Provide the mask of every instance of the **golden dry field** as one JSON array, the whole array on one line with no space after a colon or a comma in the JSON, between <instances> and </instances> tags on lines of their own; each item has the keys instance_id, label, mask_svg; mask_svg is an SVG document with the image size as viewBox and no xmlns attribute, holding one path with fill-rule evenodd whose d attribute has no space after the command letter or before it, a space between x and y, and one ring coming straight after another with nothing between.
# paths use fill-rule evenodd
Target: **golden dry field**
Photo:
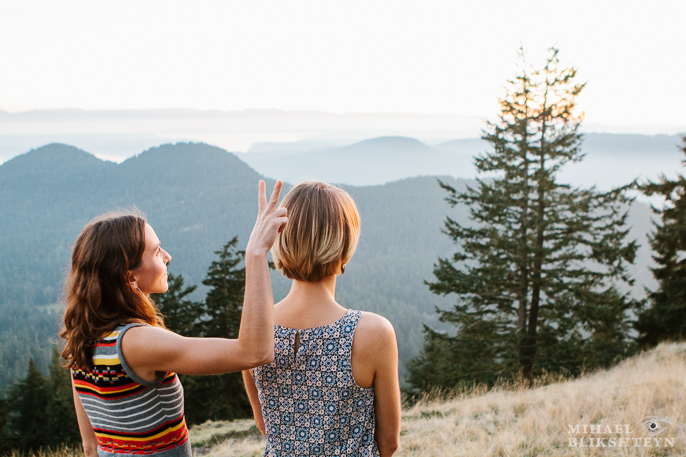
<instances>
[{"instance_id":1,"label":"golden dry field","mask_svg":"<svg viewBox=\"0 0 686 457\"><path fill-rule=\"evenodd\" d=\"M563 457L619 456L623 457L686 456L686 343L661 345L650 351L624 361L611 369L588 374L573 380L540 379L537 387L530 389L514 385L504 386L488 391L474 390L453 395L450 399L427 399L403 410L400 448L395 455L399 457L441 456L450 457L527 457L540 456ZM210 422L191 428L191 438L196 455L209 457L262 456L264 441L250 420L230 422ZM36 454L36 457L65 457L80 454L72 449L65 448L57 452ZM647 428L652 422L653 430Z\"/></svg>"},{"instance_id":2,"label":"golden dry field","mask_svg":"<svg viewBox=\"0 0 686 457\"><path fill-rule=\"evenodd\" d=\"M463 392L448 400L427 400L403 410L401 442L397 457L441 456L452 457L615 456L686 456L686 343L676 344L663 344L648 352L624 361L610 370L588 374L577 379L550 383L549 378L538 381L542 386L529 389L518 386L506 386L487 392L479 391ZM253 435L230 438L203 451L210 457L261 456L265 443L255 430ZM659 428L652 433L648 428L648 424L654 420ZM246 433L252 423L241 422ZM191 433L202 430L204 426L194 428Z\"/></svg>"}]
</instances>

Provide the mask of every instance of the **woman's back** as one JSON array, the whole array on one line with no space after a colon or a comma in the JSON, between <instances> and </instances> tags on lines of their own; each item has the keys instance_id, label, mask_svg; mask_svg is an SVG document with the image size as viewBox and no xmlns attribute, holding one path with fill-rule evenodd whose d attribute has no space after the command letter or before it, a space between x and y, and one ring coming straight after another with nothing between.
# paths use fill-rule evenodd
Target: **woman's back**
<instances>
[{"instance_id":1,"label":"woman's back","mask_svg":"<svg viewBox=\"0 0 686 457\"><path fill-rule=\"evenodd\" d=\"M171 457L191 456L191 449L184 414L183 390L175 373L160 374L157 380L152 382L141 379L131 370L122 354L122 339L126 331L141 324L122 324L100 341L94 348L92 369L77 367L72 369L75 390L86 412L98 442L101 456L123 453L157 453Z\"/></svg>"},{"instance_id":2,"label":"woman's back","mask_svg":"<svg viewBox=\"0 0 686 457\"><path fill-rule=\"evenodd\" d=\"M349 310L342 318L330 324L314 328L296 329L275 325L275 357L273 363L253 369L253 379L256 384L263 413L267 442L265 456L293 455L330 455L379 456L375 438L374 387L361 387L356 383L352 368L352 354L353 340L362 312Z\"/></svg>"}]
</instances>

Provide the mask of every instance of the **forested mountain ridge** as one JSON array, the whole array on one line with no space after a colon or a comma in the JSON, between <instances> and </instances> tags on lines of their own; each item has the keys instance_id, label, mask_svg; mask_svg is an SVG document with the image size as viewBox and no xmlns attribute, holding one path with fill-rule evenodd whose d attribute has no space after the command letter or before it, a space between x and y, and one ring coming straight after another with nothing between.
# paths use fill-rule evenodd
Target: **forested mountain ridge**
<instances>
[{"instance_id":1,"label":"forested mountain ridge","mask_svg":"<svg viewBox=\"0 0 686 457\"><path fill-rule=\"evenodd\" d=\"M49 358L48 335L55 341L60 311L50 316L36 311L59 301L63 276L74 240L85 223L102 212L135 205L147 214L163 245L173 256L170 271L184 276L186 283L200 285L216 251L235 235L239 236L239 246L245 246L257 211L256 200L257 181L262 177L234 155L216 147L194 143L179 143L150 149L119 164L99 160L88 153L66 145L52 144L16 157L0 167L0 365L10 368L0 376L0 389L24 375L29 356L48 362ZM402 362L415 355L422 345L421 323L436 326L435 306L447 306L452 299L431 295L423 280L432 280L432 269L439 256L449 256L455 248L441 232L446 214L463 223L467 223L467 210L462 207L450 209L434 176L395 181L381 186L357 187L344 186L356 200L362 217L362 234L357 253L339 281L337 298L344 306L377 312L389 318L396 328ZM643 237L651 222L647 205L639 204L634 207L635 236ZM273 275L275 298L279 299L287 293L288 282L276 271ZM649 254L644 250L634 270L650 277L646 265ZM457 188L464 188L468 181L441 177ZM201 299L205 291L201 286L198 293ZM270 189L274 181L267 178L267 185Z\"/></svg>"}]
</instances>

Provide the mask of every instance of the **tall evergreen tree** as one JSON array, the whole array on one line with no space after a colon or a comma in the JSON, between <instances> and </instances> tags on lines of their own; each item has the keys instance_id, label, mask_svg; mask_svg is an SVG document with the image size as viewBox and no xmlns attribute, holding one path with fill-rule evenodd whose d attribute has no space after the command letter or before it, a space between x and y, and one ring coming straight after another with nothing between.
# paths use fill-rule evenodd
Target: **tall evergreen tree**
<instances>
[{"instance_id":1,"label":"tall evergreen tree","mask_svg":"<svg viewBox=\"0 0 686 457\"><path fill-rule=\"evenodd\" d=\"M636 327L639 332L639 343L646 346L653 346L664 340L680 340L686 337L686 179L683 174L671 181L664 174L658 182L650 182L641 187L644 193L649 196L658 195L665 199L664 206L660 208L653 207L653 212L660 216L661 222L655 222L656 229L649 241L654 252L653 258L658 266L651 270L658 283L657 290L649 292L648 296L651 306L640 314ZM682 150L686 155L686 135ZM681 162L686 166L686 159Z\"/></svg>"},{"instance_id":2,"label":"tall evergreen tree","mask_svg":"<svg viewBox=\"0 0 686 457\"><path fill-rule=\"evenodd\" d=\"M441 321L456 325L457 334L453 337L426 330L425 352L409 364L410 382L416 389L431 386L452 387L461 382L490 382L500 374L520 372L529 382L537 370L574 369L582 364L603 365L624 354L629 346L630 309L636 306L635 302L615 289L612 281L621 280L631 283L624 267L633 260L637 245L624 241L629 229L625 225L630 200L625 195L626 187L603 193L592 189L575 188L558 182L557 175L564 165L582 160L580 125L583 116L577 113L576 100L585 85L576 82L577 69L560 67L557 49L551 49L545 64L540 70L522 69L513 81L509 81L506 96L501 100L498 122L488 124L482 137L493 149L475 158L476 169L486 177L477 180L478 186L460 192L444 182L438 182L448 193L447 200L451 206L468 205L473 226L463 226L447 217L444 232L461 247L451 259L440 258L434 269L436 281L429 284L430 290L438 294L456 294L458 302L449 310L438 310ZM441 372L428 377L421 372L428 354L443 361L433 369Z\"/></svg>"},{"instance_id":3,"label":"tall evergreen tree","mask_svg":"<svg viewBox=\"0 0 686 457\"><path fill-rule=\"evenodd\" d=\"M53 345L52 352L52 362L49 368L49 373L47 380L49 386L48 403L45 407L45 424L46 444L50 446L57 446L63 444L77 443L81 441L74 405L70 373L65 367L57 345Z\"/></svg>"},{"instance_id":4,"label":"tall evergreen tree","mask_svg":"<svg viewBox=\"0 0 686 457\"><path fill-rule=\"evenodd\" d=\"M168 283L168 290L163 294L156 294L153 296L163 316L166 327L170 330L181 335L191 337L200 336L201 330L197 325L203 317L204 309L203 303L193 301L185 298L197 289L196 285L185 286L183 275L174 275L170 272L167 279Z\"/></svg>"},{"instance_id":5,"label":"tall evergreen tree","mask_svg":"<svg viewBox=\"0 0 686 457\"><path fill-rule=\"evenodd\" d=\"M235 237L220 250L215 252L219 258L211 263L203 283L210 288L205 301L205 307L206 319L202 322L203 335L213 337L237 338L241 316L243 303L245 280L245 268L240 266L244 259L244 252L237 250L238 239Z\"/></svg>"},{"instance_id":6,"label":"tall evergreen tree","mask_svg":"<svg viewBox=\"0 0 686 457\"><path fill-rule=\"evenodd\" d=\"M6 430L6 427L8 423L9 415L9 407L8 400L0 397L0 456L10 452L13 448L17 446L16 442L16 438L12 437Z\"/></svg>"},{"instance_id":7,"label":"tall evergreen tree","mask_svg":"<svg viewBox=\"0 0 686 457\"><path fill-rule=\"evenodd\" d=\"M45 430L45 411L50 396L46 379L37 367L32 357L28 365L28 370L26 378L11 388L9 396L9 419L7 427L9 433L15 440L21 450L36 450L48 444L47 436Z\"/></svg>"},{"instance_id":8,"label":"tall evergreen tree","mask_svg":"<svg viewBox=\"0 0 686 457\"><path fill-rule=\"evenodd\" d=\"M194 336L237 338L240 324L244 296L245 268L241 266L244 256L242 251L237 250L238 239L235 237L215 253L219 256L210 266L203 284L211 287L199 314L188 313L187 323L192 317L194 321L192 327ZM186 409L186 418L191 425L209 420L225 420L249 417L251 410L240 373L231 373L213 376L182 376L185 393Z\"/></svg>"}]
</instances>

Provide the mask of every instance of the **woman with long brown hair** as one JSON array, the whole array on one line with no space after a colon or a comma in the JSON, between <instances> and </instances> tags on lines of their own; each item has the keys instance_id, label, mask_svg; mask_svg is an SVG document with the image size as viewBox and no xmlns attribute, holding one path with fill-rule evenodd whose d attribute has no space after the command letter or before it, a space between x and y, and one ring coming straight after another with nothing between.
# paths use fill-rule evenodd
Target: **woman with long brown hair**
<instances>
[{"instance_id":1,"label":"woman with long brown hair","mask_svg":"<svg viewBox=\"0 0 686 457\"><path fill-rule=\"evenodd\" d=\"M276 208L282 184L278 180L268 203L264 181L260 181L258 199L259 213L245 251L246 286L238 339L210 338L186 338L165 329L162 318L149 294L163 293L168 289L166 265L172 258L162 247L154 230L142 217L132 214L108 214L94 220L83 229L74 246L70 271L65 284L67 305L61 335L67 342L62 354L71 369L76 410L86 456L113 456L123 454L149 454L171 457L192 455L183 410L183 390L175 373L192 374L214 374L238 371L268 363L273 359L273 302L267 257L277 234L287 223L286 210Z\"/></svg>"}]
</instances>

